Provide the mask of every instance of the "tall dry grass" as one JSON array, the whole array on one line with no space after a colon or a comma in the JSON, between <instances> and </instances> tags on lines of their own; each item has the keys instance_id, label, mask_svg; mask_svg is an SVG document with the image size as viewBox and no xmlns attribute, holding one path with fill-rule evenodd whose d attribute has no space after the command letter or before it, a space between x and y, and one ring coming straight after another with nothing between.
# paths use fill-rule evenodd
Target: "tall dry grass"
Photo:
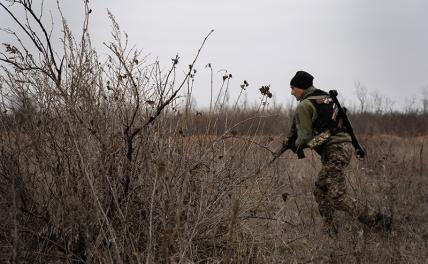
<instances>
[{"instance_id":1,"label":"tall dry grass","mask_svg":"<svg viewBox=\"0 0 428 264\"><path fill-rule=\"evenodd\" d=\"M267 109L268 93L263 94L259 106L249 111L225 104L230 75L223 76L223 83L208 112L198 113L192 109L190 100L184 105L177 105L177 99L183 92L190 97L195 73L193 66L201 49L197 53L187 74L181 79L176 74L177 56L173 61L170 69L162 73L158 62L149 62L137 51L130 48L112 14L113 40L105 45L110 52L106 61L102 61L91 45L87 29L90 10L87 4L82 38L76 39L63 22L63 50L56 54L50 47L50 37L42 34L32 40L37 51L30 55L30 47L6 45L0 79L1 90L0 177L0 251L2 260L12 263L313 263L331 262L344 263L423 263L427 257L427 239L426 162L425 137L413 138L369 135L361 139L370 153L365 161L353 160L347 175L351 193L361 201L381 210L393 212L395 221L391 233L368 229L339 212L336 218L340 231L336 239L321 233L321 221L312 194L313 186L320 163L317 155L307 150L307 160L298 160L288 152L271 167L264 166L271 157L270 151L278 146L287 127L290 112ZM30 31L39 16L32 14L33 7L26 1L16 1L29 15Z\"/></svg>"}]
</instances>

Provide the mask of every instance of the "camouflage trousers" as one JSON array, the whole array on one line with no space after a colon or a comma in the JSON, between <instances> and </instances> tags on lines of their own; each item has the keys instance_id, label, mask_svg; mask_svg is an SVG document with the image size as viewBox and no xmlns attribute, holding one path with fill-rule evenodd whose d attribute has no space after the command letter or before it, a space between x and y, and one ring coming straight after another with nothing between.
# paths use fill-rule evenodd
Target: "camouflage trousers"
<instances>
[{"instance_id":1,"label":"camouflage trousers","mask_svg":"<svg viewBox=\"0 0 428 264\"><path fill-rule=\"evenodd\" d=\"M321 158L322 164L322 168L318 175L318 178L315 184L314 196L319 208L319 212L327 224L332 222L334 211L338 210L346 212L354 218L358 219L362 222L368 222L375 221L371 218L375 217L375 212L359 205L356 200L349 196L344 175L344 171L349 164L352 156L353 148L351 143L346 142L325 146L322 152Z\"/></svg>"}]
</instances>

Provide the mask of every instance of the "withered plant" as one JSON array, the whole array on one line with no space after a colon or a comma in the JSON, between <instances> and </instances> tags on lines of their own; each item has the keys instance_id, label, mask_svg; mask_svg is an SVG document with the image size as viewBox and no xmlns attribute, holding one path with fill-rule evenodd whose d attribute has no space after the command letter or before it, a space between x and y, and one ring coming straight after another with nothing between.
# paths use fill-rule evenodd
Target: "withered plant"
<instances>
[{"instance_id":1,"label":"withered plant","mask_svg":"<svg viewBox=\"0 0 428 264\"><path fill-rule=\"evenodd\" d=\"M2 8L18 26L18 31L4 30L15 38L14 42L4 44L5 49L0 55L1 65L1 194L5 225L1 229L2 240L11 251L8 255L11 262L47 263L60 261L78 263L154 263L187 262L205 260L230 261L239 256L246 258L257 257L246 253L253 248L237 246L239 232L237 219L245 208L240 202L240 177L247 177L255 168L244 166L255 146L250 138L239 142L229 137L234 129L242 123L260 121L260 116L232 124L226 118L222 134L210 133L221 122L216 118L207 123L204 134L195 136L190 129L195 117L190 102L196 70L193 66L212 31L206 36L184 76L177 76L176 70L180 60L179 56L173 57L170 70L163 72L158 61L150 62L137 49L129 48L127 35L123 34L113 15L108 13L113 26L112 41L105 44L109 56L103 61L92 45L88 30L91 8L86 0L82 35L78 38L71 32L59 6L58 11L62 18L61 25L60 49L53 49L56 40L31 1L19 0L0 3ZM220 93L212 110L218 113L223 112L227 93ZM183 93L188 98L184 107L176 102ZM24 12L23 18L14 13L16 9ZM232 76L227 75L227 84Z\"/></svg>"},{"instance_id":2,"label":"withered plant","mask_svg":"<svg viewBox=\"0 0 428 264\"><path fill-rule=\"evenodd\" d=\"M122 32L112 13L108 13L113 27L112 41L105 43L106 57L100 56L91 43L88 28L91 11L88 1L84 1L85 10L81 36L77 37L70 30L58 6L61 22L46 26L42 12L30 0L1 0L0 7L17 26L17 30L3 29L15 39L3 45L0 62L0 260L9 263L397 263L423 263L427 258L427 210L426 137L411 138L372 135L378 133L399 134L394 122L409 124L408 136L426 133L426 115L383 115L364 112L367 106L361 106L361 113L352 116L358 131L370 134L360 138L370 153L365 161L352 160L347 178L353 196L377 209L394 212L394 226L390 233L367 229L340 212L335 217L339 227L339 236L332 238L321 232L321 220L312 194L313 186L320 164L318 156L311 151L306 151L307 160L297 160L292 153L286 153L270 167L266 166L273 148L278 147L288 126L291 109L272 108L269 104L272 94L270 85L261 86L261 99L251 110L240 107L241 95L253 88L246 80L240 85L234 84L231 73L213 70L214 64L206 64L211 76L211 97L209 111L202 111L192 107L192 95L197 74L196 61L212 31L208 33L183 75L176 73L183 60L178 55L172 58L169 68L164 72L159 61L152 61L139 50L130 47L127 35ZM229 104L229 89L241 89L236 102ZM52 34L54 25L63 33L59 38ZM213 85L217 77L221 84L218 88ZM182 105L179 97L186 97Z\"/></svg>"}]
</instances>

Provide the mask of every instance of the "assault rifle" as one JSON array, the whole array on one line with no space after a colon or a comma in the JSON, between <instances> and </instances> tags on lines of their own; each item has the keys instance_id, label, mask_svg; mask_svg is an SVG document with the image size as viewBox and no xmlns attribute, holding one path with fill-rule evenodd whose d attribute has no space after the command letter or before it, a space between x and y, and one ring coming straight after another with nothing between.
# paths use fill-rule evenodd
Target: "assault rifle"
<instances>
[{"instance_id":1,"label":"assault rifle","mask_svg":"<svg viewBox=\"0 0 428 264\"><path fill-rule=\"evenodd\" d=\"M360 145L353 131L353 128L344 108L341 106L337 98L338 92L335 90L330 90L329 93L330 97L333 101L335 105L338 112L338 117L343 119L343 124L344 128L345 126L346 132L350 134L352 140L352 144L356 150L356 154L359 158L363 158L366 154L366 150Z\"/></svg>"},{"instance_id":2,"label":"assault rifle","mask_svg":"<svg viewBox=\"0 0 428 264\"><path fill-rule=\"evenodd\" d=\"M270 164L271 164L282 155L285 151L290 150L291 150L297 154L299 160L305 158L305 155L302 148L297 147L294 143L297 137L297 133L295 133L291 138L287 140L287 143L283 144L282 148L277 152L275 154L273 158L269 163Z\"/></svg>"}]
</instances>

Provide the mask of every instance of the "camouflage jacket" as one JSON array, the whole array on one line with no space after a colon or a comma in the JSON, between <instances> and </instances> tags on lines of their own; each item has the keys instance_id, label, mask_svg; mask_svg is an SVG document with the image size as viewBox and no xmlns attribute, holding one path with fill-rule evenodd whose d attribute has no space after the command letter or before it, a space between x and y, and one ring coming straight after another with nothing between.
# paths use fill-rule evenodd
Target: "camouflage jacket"
<instances>
[{"instance_id":1,"label":"camouflage jacket","mask_svg":"<svg viewBox=\"0 0 428 264\"><path fill-rule=\"evenodd\" d=\"M315 92L316 88L312 86L305 90L305 93L303 97L300 101L295 111L292 121L291 127L288 136L289 140L297 132L297 138L294 143L296 146L305 148L310 141L314 138L313 124L317 117L317 111L310 99L311 94ZM340 132L330 136L325 143L327 145L344 142L352 142L351 138L349 134L345 132Z\"/></svg>"}]
</instances>

